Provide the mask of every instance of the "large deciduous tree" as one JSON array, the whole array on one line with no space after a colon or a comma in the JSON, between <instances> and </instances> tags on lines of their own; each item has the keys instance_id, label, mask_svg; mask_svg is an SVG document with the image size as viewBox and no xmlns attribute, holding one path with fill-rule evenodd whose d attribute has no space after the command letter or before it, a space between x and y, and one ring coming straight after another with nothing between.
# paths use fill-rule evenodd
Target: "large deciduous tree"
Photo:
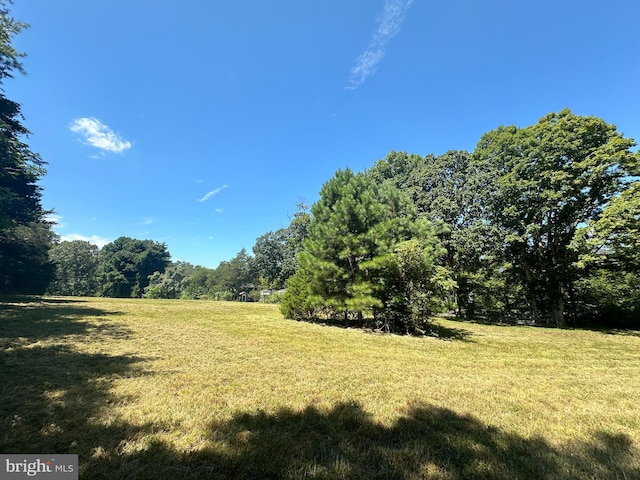
<instances>
[{"instance_id":1,"label":"large deciduous tree","mask_svg":"<svg viewBox=\"0 0 640 480\"><path fill-rule=\"evenodd\" d=\"M475 161L495 182L489 186L490 202L490 220L500 231L505 248L528 293L530 308L535 313L549 313L558 325L565 325L565 301L577 276L574 264L576 259L575 252L569 247L579 226L591 220L597 219L605 205L620 191L625 177L637 159L630 150L636 143L618 133L615 126L595 117L575 116L568 109L544 117L536 124L525 128L501 127L486 134L481 138L474 153Z\"/></svg>"},{"instance_id":2,"label":"large deciduous tree","mask_svg":"<svg viewBox=\"0 0 640 480\"><path fill-rule=\"evenodd\" d=\"M11 37L23 29L26 25L11 18L4 1L0 1L0 293L43 293L52 277L53 269L47 254L54 236L46 219L47 212L43 209L41 202L41 190L37 183L44 174L44 163L38 154L32 152L22 139L30 133L21 123L22 117L20 105L5 96L2 86L7 78L12 78L14 72L24 72L20 60L21 55L11 46Z\"/></svg>"},{"instance_id":3,"label":"large deciduous tree","mask_svg":"<svg viewBox=\"0 0 640 480\"><path fill-rule=\"evenodd\" d=\"M106 245L101 249L98 275L100 286L99 295L109 297L141 297L149 283L149 277L155 272L163 273L170 261L170 256L165 244L149 240L139 240L127 237L121 237Z\"/></svg>"},{"instance_id":4,"label":"large deciduous tree","mask_svg":"<svg viewBox=\"0 0 640 480\"><path fill-rule=\"evenodd\" d=\"M49 251L49 255L55 267L55 276L48 289L48 294L71 296L94 296L98 287L96 275L97 271L99 250L97 246L85 241L77 240L75 241L64 241L54 244Z\"/></svg>"},{"instance_id":5,"label":"large deciduous tree","mask_svg":"<svg viewBox=\"0 0 640 480\"><path fill-rule=\"evenodd\" d=\"M590 222L578 230L572 246L579 255L576 265L579 269L581 278L577 284L577 292L585 311L579 312L589 320L594 320L609 325L637 327L640 323L640 182L636 180L610 202L597 220Z\"/></svg>"},{"instance_id":6,"label":"large deciduous tree","mask_svg":"<svg viewBox=\"0 0 640 480\"><path fill-rule=\"evenodd\" d=\"M253 260L253 267L258 277L262 278L270 288L284 288L288 279L295 273L298 268L297 254L303 249L303 241L306 237L308 227L311 217L307 212L307 207L301 202L288 227L267 233L258 238L253 248L254 255Z\"/></svg>"},{"instance_id":7,"label":"large deciduous tree","mask_svg":"<svg viewBox=\"0 0 640 480\"><path fill-rule=\"evenodd\" d=\"M579 266L586 267L595 265L601 268L634 272L640 272L640 180L631 184L618 196L611 201L597 220L590 222L578 231L574 245L580 254Z\"/></svg>"},{"instance_id":8,"label":"large deciduous tree","mask_svg":"<svg viewBox=\"0 0 640 480\"><path fill-rule=\"evenodd\" d=\"M486 185L489 179L476 165L468 152L451 150L440 156L428 155L424 157L403 152L392 152L383 160L378 161L369 172L378 182L390 182L409 196L413 201L419 215L432 221L441 221L448 227L440 231L439 236L446 251L445 264L452 274L457 286L453 291L458 314L473 315L477 306L494 307L509 304L509 295L495 292L495 284L505 284L500 274L501 266L497 253L500 247L492 229L486 220L487 192Z\"/></svg>"}]
</instances>

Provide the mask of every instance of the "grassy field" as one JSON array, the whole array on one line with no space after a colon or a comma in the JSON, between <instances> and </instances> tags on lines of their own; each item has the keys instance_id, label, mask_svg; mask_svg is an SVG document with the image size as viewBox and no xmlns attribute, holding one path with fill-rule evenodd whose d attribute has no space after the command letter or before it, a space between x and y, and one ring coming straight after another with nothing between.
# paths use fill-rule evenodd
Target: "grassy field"
<instances>
[{"instance_id":1,"label":"grassy field","mask_svg":"<svg viewBox=\"0 0 640 480\"><path fill-rule=\"evenodd\" d=\"M82 479L240 478L555 479L640 479L640 335L636 332L605 332L493 326L438 320L440 338L409 338L283 320L274 305L188 301L45 298L21 299L0 303L0 453L78 453Z\"/></svg>"}]
</instances>

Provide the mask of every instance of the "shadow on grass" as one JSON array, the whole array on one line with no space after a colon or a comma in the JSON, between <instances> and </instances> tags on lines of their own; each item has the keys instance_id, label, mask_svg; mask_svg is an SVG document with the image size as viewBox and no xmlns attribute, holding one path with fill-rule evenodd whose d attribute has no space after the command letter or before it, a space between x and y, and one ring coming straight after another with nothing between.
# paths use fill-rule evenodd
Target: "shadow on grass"
<instances>
[{"instance_id":1,"label":"shadow on grass","mask_svg":"<svg viewBox=\"0 0 640 480\"><path fill-rule=\"evenodd\" d=\"M436 322L432 322L431 327L431 332L430 336L432 336L446 340L455 340L468 342L472 341L472 333L465 329L459 328L455 328L441 325Z\"/></svg>"},{"instance_id":2,"label":"shadow on grass","mask_svg":"<svg viewBox=\"0 0 640 480\"><path fill-rule=\"evenodd\" d=\"M339 328L360 330L372 333L398 335L411 335L417 337L429 337L438 338L444 340L471 341L472 333L465 329L452 327L447 327L437 323L437 317L426 325L426 332L419 334L414 334L390 331L386 331L382 328L373 326L370 319L358 320L350 319L346 321L339 318L324 318L318 317L308 322L311 323Z\"/></svg>"},{"instance_id":3,"label":"shadow on grass","mask_svg":"<svg viewBox=\"0 0 640 480\"><path fill-rule=\"evenodd\" d=\"M541 438L530 439L487 426L473 417L460 415L450 410L427 405L416 405L392 426L380 425L357 404L340 404L326 413L311 406L300 412L282 410L274 414L260 412L239 414L227 422L210 425L210 447L187 453L177 452L169 445L158 441L152 442L146 450L133 455L92 462L87 471L91 478L108 478L257 479L298 478L343 479L450 479L477 478L502 480L542 478L547 479L590 479L639 478L639 453L628 437L621 434L598 433L589 443L574 442L560 446L553 446Z\"/></svg>"},{"instance_id":4,"label":"shadow on grass","mask_svg":"<svg viewBox=\"0 0 640 480\"><path fill-rule=\"evenodd\" d=\"M126 337L129 333L117 324L110 321L108 317L118 316L121 312L99 309L85 306L86 301L74 299L57 299L33 297L0 297L0 341L3 346L16 343L22 344L37 340L60 338L71 335L101 335Z\"/></svg>"},{"instance_id":5,"label":"shadow on grass","mask_svg":"<svg viewBox=\"0 0 640 480\"><path fill-rule=\"evenodd\" d=\"M152 433L156 427L152 425L130 425L114 419L110 423L100 422L100 418L108 417L108 411L111 405L127 401L127 398L115 397L110 392L111 381L119 377L146 374L137 366L142 358L126 355L110 355L81 351L80 344L89 343L93 349L99 350L102 341L125 339L129 334L128 330L111 318L116 312L87 307L75 301L37 301L32 298L28 301L4 302L0 307L0 453L20 453L79 454L82 462L96 454L115 452L122 440Z\"/></svg>"},{"instance_id":6,"label":"shadow on grass","mask_svg":"<svg viewBox=\"0 0 640 480\"><path fill-rule=\"evenodd\" d=\"M0 295L0 305L7 304L63 304L86 303L86 299L70 297L58 298L46 297L35 295Z\"/></svg>"},{"instance_id":7,"label":"shadow on grass","mask_svg":"<svg viewBox=\"0 0 640 480\"><path fill-rule=\"evenodd\" d=\"M203 447L189 452L178 450L171 444L156 440L156 434L170 432L173 426L160 423L131 424L110 414L110 408L132 399L111 394L110 385L116 378L146 374L140 367L141 358L128 355L111 356L80 351L75 343L94 333L88 315L99 318L104 327L96 344L113 336L117 338L128 333L109 319L110 312L62 303L34 306L37 314L21 305L3 309L0 318L0 451L4 453L74 453L79 455L81 468L80 477L86 479L274 479L278 478L415 479L421 478L444 479L480 478L502 480L538 478L551 479L587 479L640 478L640 453L628 436L600 431L588 441L554 445L541 438L529 438L492 427L473 417L435 406L422 404L413 405L400 419L389 425L379 423L357 403L339 404L327 411L312 406L300 411L283 409L274 413L257 412L236 414L227 421L209 425L204 434ZM129 452L126 443L147 438L145 450Z\"/></svg>"},{"instance_id":8,"label":"shadow on grass","mask_svg":"<svg viewBox=\"0 0 640 480\"><path fill-rule=\"evenodd\" d=\"M640 337L640 329L634 327L624 328L614 328L603 326L598 326L589 325L585 326L573 327L573 329L578 330L586 330L601 333L606 335L619 336L623 336Z\"/></svg>"}]
</instances>

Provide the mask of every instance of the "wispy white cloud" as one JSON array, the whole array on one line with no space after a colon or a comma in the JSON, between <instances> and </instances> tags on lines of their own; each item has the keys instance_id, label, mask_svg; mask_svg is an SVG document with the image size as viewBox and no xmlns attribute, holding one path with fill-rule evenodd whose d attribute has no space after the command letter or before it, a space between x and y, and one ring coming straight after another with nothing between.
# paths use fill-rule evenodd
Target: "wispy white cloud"
<instances>
[{"instance_id":1,"label":"wispy white cloud","mask_svg":"<svg viewBox=\"0 0 640 480\"><path fill-rule=\"evenodd\" d=\"M58 228L62 228L65 226L62 222L62 216L58 214L54 213L49 214L45 216L45 221L52 223L54 229Z\"/></svg>"},{"instance_id":2,"label":"wispy white cloud","mask_svg":"<svg viewBox=\"0 0 640 480\"><path fill-rule=\"evenodd\" d=\"M204 202L208 200L219 193L224 189L228 188L228 185L223 185L220 187L218 187L211 191L207 193L201 198L197 201L201 202Z\"/></svg>"},{"instance_id":3,"label":"wispy white cloud","mask_svg":"<svg viewBox=\"0 0 640 480\"><path fill-rule=\"evenodd\" d=\"M101 248L111 241L98 235L87 236L75 233L67 234L63 234L56 232L59 236L59 241L74 241L79 240L88 242L96 245ZM53 213L46 216L46 221L52 222L54 231L62 229L66 226L62 222L63 216Z\"/></svg>"},{"instance_id":4,"label":"wispy white cloud","mask_svg":"<svg viewBox=\"0 0 640 480\"><path fill-rule=\"evenodd\" d=\"M83 117L73 121L70 126L71 131L80 135L84 143L104 151L115 153L121 153L131 148L133 143L123 139L107 126L94 117Z\"/></svg>"},{"instance_id":5,"label":"wispy white cloud","mask_svg":"<svg viewBox=\"0 0 640 480\"><path fill-rule=\"evenodd\" d=\"M92 244L96 245L100 248L103 248L106 244L110 242L108 239L96 235L88 236L83 235L74 233L70 234L61 235L60 238L61 241L74 241L78 240L87 241Z\"/></svg>"},{"instance_id":6,"label":"wispy white cloud","mask_svg":"<svg viewBox=\"0 0 640 480\"><path fill-rule=\"evenodd\" d=\"M385 2L382 13L378 19L378 27L365 51L358 57L350 73L347 89L353 90L357 88L365 82L367 78L374 74L378 65L383 58L386 52L386 48L390 40L399 32L406 13L414 0L385 0Z\"/></svg>"},{"instance_id":7,"label":"wispy white cloud","mask_svg":"<svg viewBox=\"0 0 640 480\"><path fill-rule=\"evenodd\" d=\"M139 224L143 226L152 224L154 222L153 218L147 217L148 218L144 218Z\"/></svg>"},{"instance_id":8,"label":"wispy white cloud","mask_svg":"<svg viewBox=\"0 0 640 480\"><path fill-rule=\"evenodd\" d=\"M215 211L218 213L224 213L224 210L220 208L216 208Z\"/></svg>"}]
</instances>

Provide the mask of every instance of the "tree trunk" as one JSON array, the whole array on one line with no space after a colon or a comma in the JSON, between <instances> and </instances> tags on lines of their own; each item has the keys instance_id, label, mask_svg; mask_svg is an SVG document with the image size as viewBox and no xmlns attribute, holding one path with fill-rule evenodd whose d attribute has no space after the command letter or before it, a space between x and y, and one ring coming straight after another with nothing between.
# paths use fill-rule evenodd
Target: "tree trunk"
<instances>
[{"instance_id":1,"label":"tree trunk","mask_svg":"<svg viewBox=\"0 0 640 480\"><path fill-rule=\"evenodd\" d=\"M558 327L562 327L566 326L565 316L564 311L564 300L563 295L562 288L559 283L555 289L555 294L553 299L552 297L553 302L551 308L552 318Z\"/></svg>"},{"instance_id":2,"label":"tree trunk","mask_svg":"<svg viewBox=\"0 0 640 480\"><path fill-rule=\"evenodd\" d=\"M562 327L566 326L564 311L564 301L560 296L554 303L552 307L552 317L555 322L557 326Z\"/></svg>"},{"instance_id":3,"label":"tree trunk","mask_svg":"<svg viewBox=\"0 0 640 480\"><path fill-rule=\"evenodd\" d=\"M531 269L526 259L523 262L523 268L525 276L530 304L531 313L533 314L534 318L538 316L539 312L536 295L535 282Z\"/></svg>"}]
</instances>

